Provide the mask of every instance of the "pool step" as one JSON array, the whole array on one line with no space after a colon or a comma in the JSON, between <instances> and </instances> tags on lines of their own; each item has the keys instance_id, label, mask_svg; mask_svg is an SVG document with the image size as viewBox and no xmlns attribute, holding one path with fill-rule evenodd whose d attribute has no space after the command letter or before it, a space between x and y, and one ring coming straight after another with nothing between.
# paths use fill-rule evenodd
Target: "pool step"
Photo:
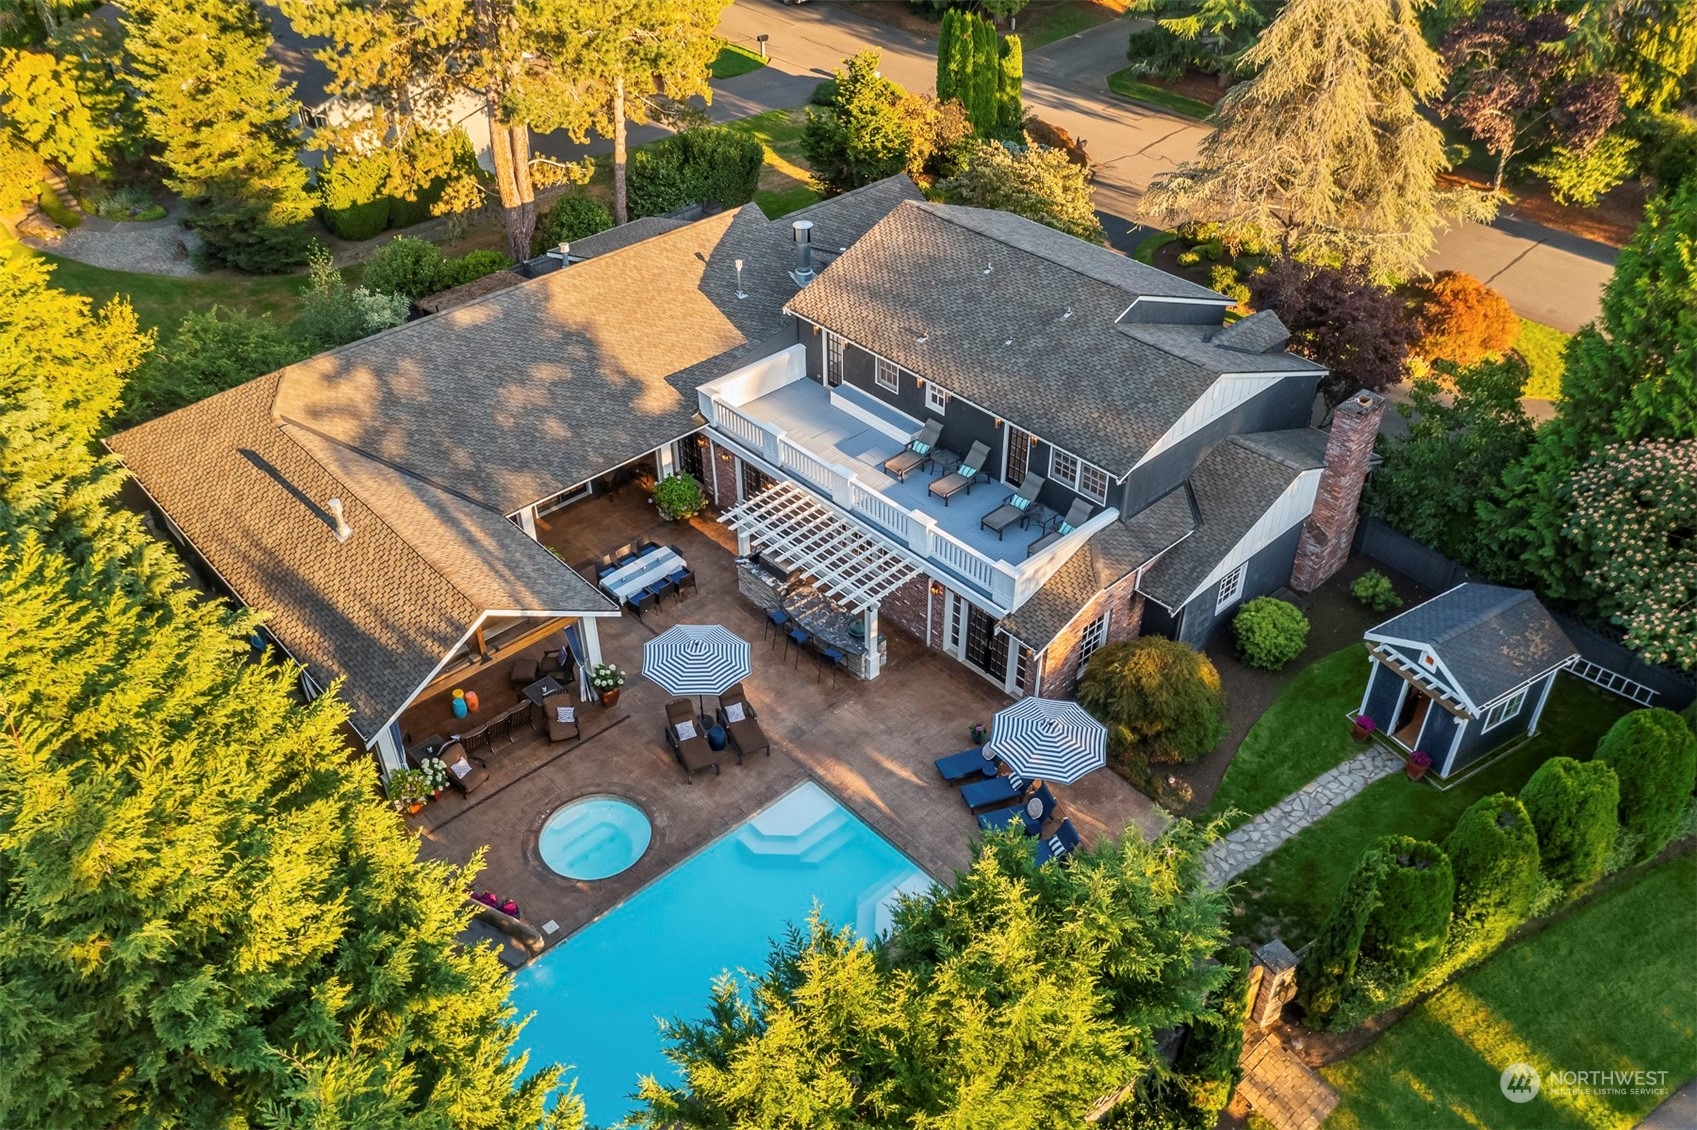
<instances>
[{"instance_id":1,"label":"pool step","mask_svg":"<svg viewBox=\"0 0 1697 1130\"><path fill-rule=\"evenodd\" d=\"M910 866L904 865L868 887L857 900L855 918L857 934L869 940L886 935L892 927L895 906L903 895L924 895L936 885L931 878Z\"/></svg>"},{"instance_id":2,"label":"pool step","mask_svg":"<svg viewBox=\"0 0 1697 1130\"><path fill-rule=\"evenodd\" d=\"M757 856L799 856L824 840L846 829L852 833L852 817L846 810L835 808L805 823L793 822L763 826L750 824L737 833L737 841L747 853Z\"/></svg>"}]
</instances>

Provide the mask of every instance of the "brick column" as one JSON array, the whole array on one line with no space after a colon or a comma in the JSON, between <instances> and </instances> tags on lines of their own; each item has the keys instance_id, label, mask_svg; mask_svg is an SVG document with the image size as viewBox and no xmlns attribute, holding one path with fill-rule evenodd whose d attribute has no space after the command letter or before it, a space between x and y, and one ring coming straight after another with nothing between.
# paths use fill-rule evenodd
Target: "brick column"
<instances>
[{"instance_id":1,"label":"brick column","mask_svg":"<svg viewBox=\"0 0 1697 1130\"><path fill-rule=\"evenodd\" d=\"M1358 506L1385 403L1383 396L1363 390L1342 402L1334 411L1313 511L1303 524L1289 585L1298 592L1311 592L1335 574L1348 558L1357 520Z\"/></svg>"}]
</instances>

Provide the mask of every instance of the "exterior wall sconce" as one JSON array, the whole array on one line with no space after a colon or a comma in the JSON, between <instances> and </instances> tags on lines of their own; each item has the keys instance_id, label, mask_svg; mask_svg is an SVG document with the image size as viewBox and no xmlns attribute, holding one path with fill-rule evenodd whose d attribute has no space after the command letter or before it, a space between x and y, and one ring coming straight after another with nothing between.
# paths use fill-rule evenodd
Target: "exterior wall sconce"
<instances>
[{"instance_id":1,"label":"exterior wall sconce","mask_svg":"<svg viewBox=\"0 0 1697 1130\"><path fill-rule=\"evenodd\" d=\"M994 419L994 427L998 429L1002 428L1003 422L1001 418L998 417Z\"/></svg>"},{"instance_id":2,"label":"exterior wall sconce","mask_svg":"<svg viewBox=\"0 0 1697 1130\"><path fill-rule=\"evenodd\" d=\"M706 436L698 433L696 437L696 444L700 447L706 447L708 443Z\"/></svg>"},{"instance_id":3,"label":"exterior wall sconce","mask_svg":"<svg viewBox=\"0 0 1697 1130\"><path fill-rule=\"evenodd\" d=\"M941 597L944 592L944 587L940 581L933 580L930 585L930 591L933 596Z\"/></svg>"},{"instance_id":4,"label":"exterior wall sconce","mask_svg":"<svg viewBox=\"0 0 1697 1130\"><path fill-rule=\"evenodd\" d=\"M1039 441L1035 435L1028 436L1029 446L1034 448Z\"/></svg>"},{"instance_id":5,"label":"exterior wall sconce","mask_svg":"<svg viewBox=\"0 0 1697 1130\"><path fill-rule=\"evenodd\" d=\"M719 458L720 462L728 464L732 461L732 455L727 451L720 451L718 458Z\"/></svg>"},{"instance_id":6,"label":"exterior wall sconce","mask_svg":"<svg viewBox=\"0 0 1697 1130\"><path fill-rule=\"evenodd\" d=\"M915 388L923 388L925 384L925 379L915 376Z\"/></svg>"}]
</instances>

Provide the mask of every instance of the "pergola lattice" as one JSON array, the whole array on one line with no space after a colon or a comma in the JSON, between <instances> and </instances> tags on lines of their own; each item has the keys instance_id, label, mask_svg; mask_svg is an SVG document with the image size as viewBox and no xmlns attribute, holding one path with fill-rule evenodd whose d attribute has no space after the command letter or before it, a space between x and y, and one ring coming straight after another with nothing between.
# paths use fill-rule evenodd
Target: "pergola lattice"
<instances>
[{"instance_id":1,"label":"pergola lattice","mask_svg":"<svg viewBox=\"0 0 1697 1130\"><path fill-rule=\"evenodd\" d=\"M922 572L920 566L891 543L863 528L795 483L779 482L728 510L720 520L740 534L763 544L769 555L812 577L816 585L853 613L878 605L886 596Z\"/></svg>"}]
</instances>

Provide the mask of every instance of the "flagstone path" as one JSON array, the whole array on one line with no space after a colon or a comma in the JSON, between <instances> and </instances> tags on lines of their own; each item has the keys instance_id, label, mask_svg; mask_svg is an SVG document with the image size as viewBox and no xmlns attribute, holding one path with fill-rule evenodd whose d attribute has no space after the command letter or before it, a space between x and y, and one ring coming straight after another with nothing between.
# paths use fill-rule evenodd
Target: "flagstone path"
<instances>
[{"instance_id":1,"label":"flagstone path","mask_svg":"<svg viewBox=\"0 0 1697 1130\"><path fill-rule=\"evenodd\" d=\"M1209 883L1218 888L1256 864L1290 838L1360 792L1370 784L1403 768L1403 760L1386 748L1374 743L1364 752L1321 775L1210 847L1203 858Z\"/></svg>"}]
</instances>

